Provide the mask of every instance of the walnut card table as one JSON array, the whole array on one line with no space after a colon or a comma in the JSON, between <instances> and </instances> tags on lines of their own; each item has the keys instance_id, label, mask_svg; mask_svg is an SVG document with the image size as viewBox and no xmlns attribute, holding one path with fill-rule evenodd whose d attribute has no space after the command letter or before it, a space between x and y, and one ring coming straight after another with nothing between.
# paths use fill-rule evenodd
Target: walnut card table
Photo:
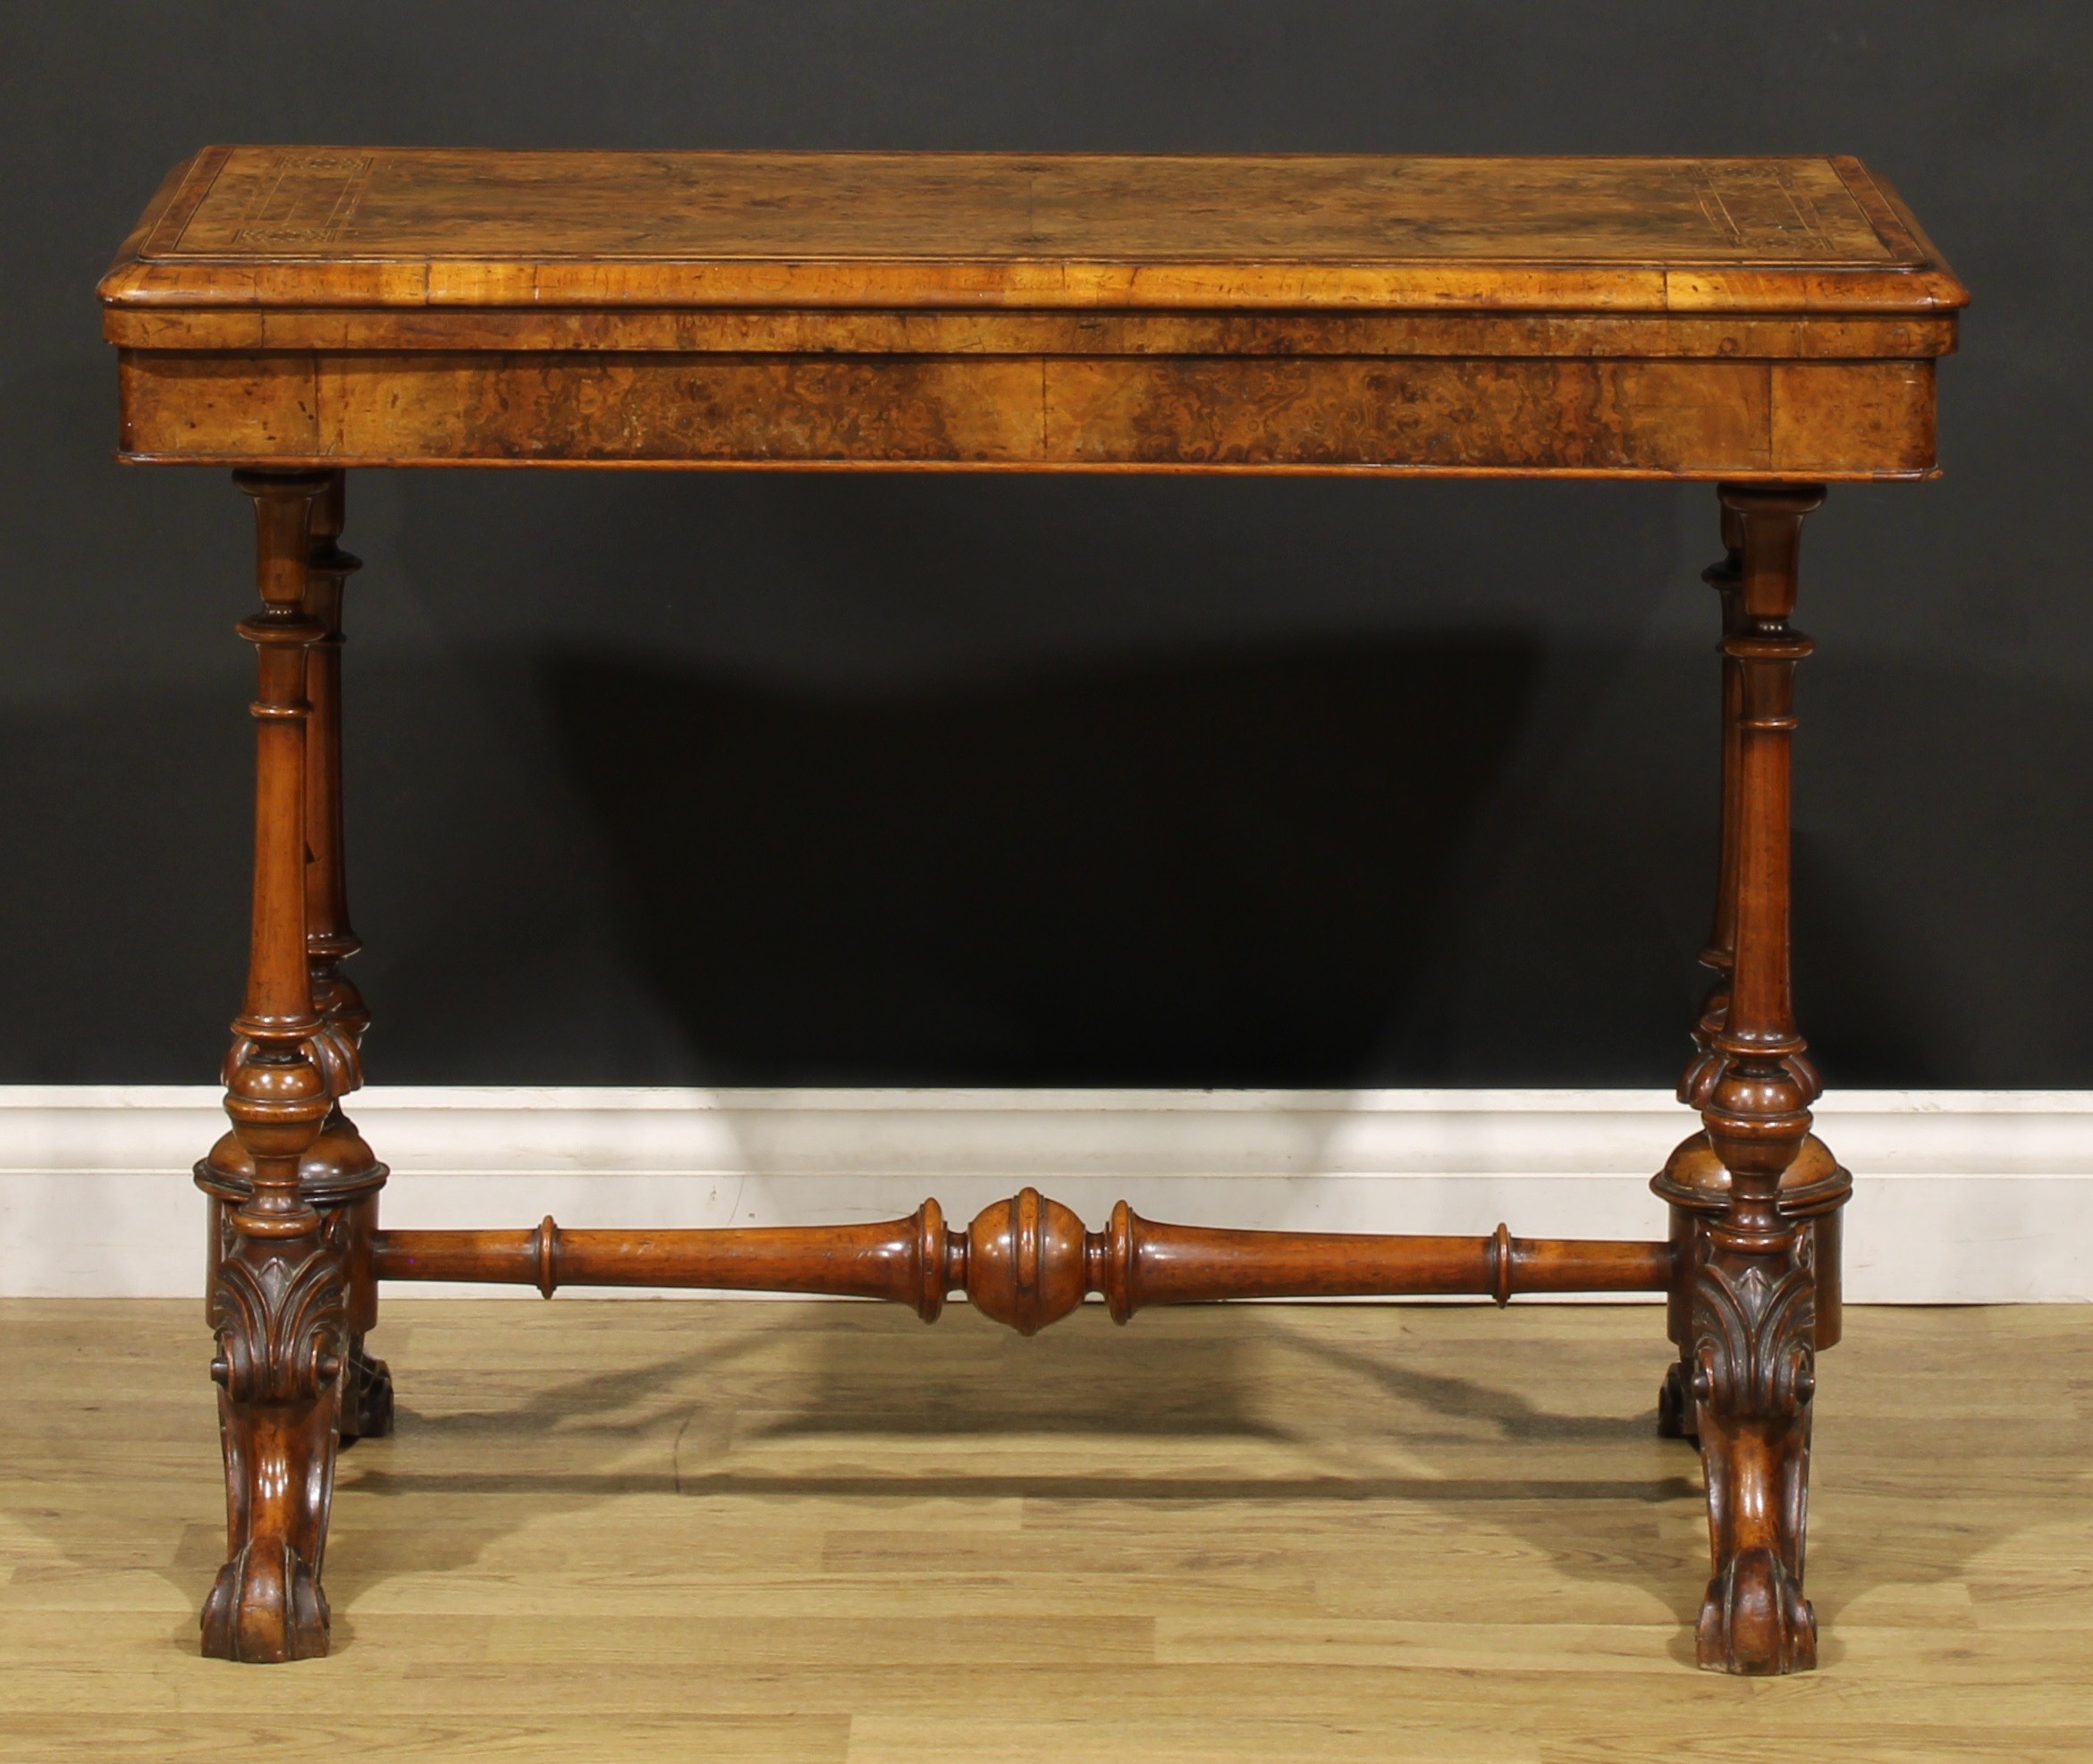
<instances>
[{"instance_id":1,"label":"walnut card table","mask_svg":"<svg viewBox=\"0 0 2093 1764\"><path fill-rule=\"evenodd\" d=\"M259 608L239 627L258 653L251 963L225 1068L231 1130L197 1167L214 1216L208 1300L228 1488L230 1551L202 1613L207 1653L263 1662L326 1651L322 1562L337 1450L392 1425L390 1376L366 1349L382 1279L769 1289L896 1299L933 1321L952 1293L1028 1335L1099 1293L1120 1322L1145 1305L1253 1296L1664 1291L1675 1355L1661 1389L1659 1426L1698 1443L1705 1470L1713 1570L1697 1628L1702 1666L1779 1673L1814 1664L1816 1622L1802 1589L1814 1359L1840 1337L1839 1218L1852 1179L1810 1130L1818 1083L1790 1008L1788 867L1793 671L1811 645L1792 627L1801 526L1829 482L1923 479L1935 472L1935 361L1953 349L1964 291L1890 188L1855 160L520 152L218 147L173 172L99 288L119 368L124 460L230 467L256 510ZM1722 605L1722 834L1707 999L1679 1093L1701 1121L1654 1180L1670 1231L1650 1243L1303 1234L1159 1225L1119 1204L1098 1231L1029 1188L953 1230L934 1201L890 1224L752 1229L384 1231L376 1211L387 1171L346 1115L369 1015L340 964L359 947L346 914L340 780L343 477L351 466L1287 472L1697 479L1717 485L1725 556L1705 573Z\"/></svg>"}]
</instances>

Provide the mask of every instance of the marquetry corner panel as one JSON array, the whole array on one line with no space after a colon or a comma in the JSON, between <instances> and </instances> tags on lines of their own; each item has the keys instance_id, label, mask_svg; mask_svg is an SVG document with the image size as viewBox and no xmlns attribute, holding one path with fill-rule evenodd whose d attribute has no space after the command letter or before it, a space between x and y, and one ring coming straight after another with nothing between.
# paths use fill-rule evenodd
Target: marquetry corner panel
<instances>
[{"instance_id":1,"label":"marquetry corner panel","mask_svg":"<svg viewBox=\"0 0 2093 1764\"><path fill-rule=\"evenodd\" d=\"M1820 1080L1795 1023L1789 980L1789 802L1797 668L1813 646L1794 623L1802 529L1831 483L1926 478L1935 472L1935 365L1954 348L1964 291L1892 189L1857 160L514 152L247 147L208 148L171 173L100 287L117 359L124 460L232 467L256 522L254 840L250 967L224 1070L229 1130L196 1167L213 1215L207 1288L228 1489L228 1557L203 1606L206 1651L256 1662L312 1657L330 1645L323 1560L337 1453L392 1427L392 1375L367 1347L387 1279L778 1290L887 1299L933 1321L955 1296L1025 1336L1097 1297L1122 1324L1148 1306L1250 1297L1662 1292L1675 1350L1658 1401L1660 1430L1697 1444L1705 1473L1712 1568L1696 1629L1701 1663L1735 1673L1786 1673L1815 1663L1817 1621L1803 1591L1810 1438L1819 1356L1840 1338L1840 1217L1852 1179L1810 1128ZM958 1225L933 1199L908 1218L862 1225L702 1230L387 1230L377 1215L388 1174L348 1114L371 1017L354 983L342 795L346 471L358 466L1295 472L1709 480L1718 485L1720 838L1705 997L1678 1093L1699 1121L1654 1179L1670 1228L1649 1242L1224 1230L1144 1220L1123 1203L1094 1227L1030 1186Z\"/></svg>"}]
</instances>

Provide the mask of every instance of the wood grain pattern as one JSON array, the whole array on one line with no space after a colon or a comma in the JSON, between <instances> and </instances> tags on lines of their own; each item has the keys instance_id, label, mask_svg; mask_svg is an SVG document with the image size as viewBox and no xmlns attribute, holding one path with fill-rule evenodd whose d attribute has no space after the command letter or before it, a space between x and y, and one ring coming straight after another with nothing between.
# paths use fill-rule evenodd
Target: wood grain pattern
<instances>
[{"instance_id":1,"label":"wood grain pattern","mask_svg":"<svg viewBox=\"0 0 2093 1764\"><path fill-rule=\"evenodd\" d=\"M104 317L107 341L136 350L258 351L597 350L695 353L1068 355L1580 357L1786 359L1928 358L1953 352L1957 339L1952 317L1791 316L1739 313L1663 316L1604 313L1320 312L1087 312L716 308L108 308Z\"/></svg>"},{"instance_id":2,"label":"wood grain pattern","mask_svg":"<svg viewBox=\"0 0 2093 1764\"><path fill-rule=\"evenodd\" d=\"M609 153L234 147L200 154L105 283L104 298L120 303L383 305L667 304L887 306L1435 306L1669 309L1678 274L1689 305L1747 300L1793 284L1784 305L1928 309L1961 304L1960 283L1896 219L1865 169L1852 160L933 154Z\"/></svg>"},{"instance_id":3,"label":"wood grain pattern","mask_svg":"<svg viewBox=\"0 0 2093 1764\"><path fill-rule=\"evenodd\" d=\"M688 1287L878 1298L911 1306L924 1321L936 1321L955 1290L991 1317L1028 1336L1069 1314L1090 1293L1102 1296L1116 1321L1125 1322L1145 1306L1252 1297L1478 1296L1506 1304L1518 1294L1668 1291L1680 1277L1669 1242L1516 1239L1501 1223L1492 1236L1471 1237L1207 1228L1145 1220L1121 1201L1103 1228L1091 1232L1070 1209L1029 1188L983 1210L964 1231L949 1229L934 1199L907 1218L860 1224L655 1230L561 1229L549 1216L534 1230L409 1229L378 1232L371 1253L376 1279L532 1285L547 1299L564 1286Z\"/></svg>"},{"instance_id":4,"label":"wood grain pattern","mask_svg":"<svg viewBox=\"0 0 2093 1764\"><path fill-rule=\"evenodd\" d=\"M1800 374L1787 364L1771 365L1772 450L1783 470L1799 477L1828 479L1844 477L1858 466L1898 461L1911 472L1922 469L1936 458L1936 373L1930 360L1812 364Z\"/></svg>"},{"instance_id":5,"label":"wood grain pattern","mask_svg":"<svg viewBox=\"0 0 2093 1764\"><path fill-rule=\"evenodd\" d=\"M121 353L125 458L166 463L314 465L588 464L973 467L1032 469L1200 468L1599 474L1713 479L1802 476L1842 480L1925 477L1934 468L1933 396L1929 364L1527 358L851 356L571 352L224 354L131 350Z\"/></svg>"},{"instance_id":6,"label":"wood grain pattern","mask_svg":"<svg viewBox=\"0 0 2093 1764\"><path fill-rule=\"evenodd\" d=\"M1894 262L1896 257L1827 160L1067 155L957 153L581 152L241 148L227 152L189 215L145 246L143 257L276 257L282 246L314 246L333 257L518 259L545 254L635 261L823 258L838 261L1050 257L1194 262L1231 257L1346 262L1447 257L1577 261Z\"/></svg>"},{"instance_id":7,"label":"wood grain pattern","mask_svg":"<svg viewBox=\"0 0 2093 1764\"><path fill-rule=\"evenodd\" d=\"M1819 1430L1810 1574L1827 1640L1816 1676L1739 1682L1687 1669L1704 1536L1693 1453L1649 1431L1660 1338L1650 1306L1302 1305L1156 1311L1118 1330L1095 1305L1027 1343L962 1310L929 1332L904 1312L844 1303L445 1301L389 1296L384 1350L412 1387L413 1425L343 1457L330 1558L336 1650L287 1673L233 1670L194 1655L192 1611L213 1563L217 1445L209 1407L197 1404L192 1302L0 1301L9 1395L36 1423L0 1429L0 1750L19 1764L376 1757L460 1764L1058 1764L1100 1750L1147 1764L1382 1764L1394 1758L1494 1764L1670 1764L1733 1756L1956 1764L2081 1764L2093 1686L2093 1538L2084 1485L2093 1450L2093 1340L2082 1306L1854 1310Z\"/></svg>"},{"instance_id":8,"label":"wood grain pattern","mask_svg":"<svg viewBox=\"0 0 2093 1764\"><path fill-rule=\"evenodd\" d=\"M126 460L320 466L455 463L1072 470L1389 471L1841 479L1921 477L1934 469L1932 360L1953 349L1963 291L1895 196L1856 161L437 151L242 148L208 149L164 188L102 285L106 336L120 348Z\"/></svg>"},{"instance_id":9,"label":"wood grain pattern","mask_svg":"<svg viewBox=\"0 0 2093 1764\"><path fill-rule=\"evenodd\" d=\"M1095 464L1186 462L1241 466L1384 465L1447 469L1752 472L1776 468L1768 446L1765 367L1761 364L1533 360L1194 360L1057 363L1046 384L1048 456Z\"/></svg>"}]
</instances>

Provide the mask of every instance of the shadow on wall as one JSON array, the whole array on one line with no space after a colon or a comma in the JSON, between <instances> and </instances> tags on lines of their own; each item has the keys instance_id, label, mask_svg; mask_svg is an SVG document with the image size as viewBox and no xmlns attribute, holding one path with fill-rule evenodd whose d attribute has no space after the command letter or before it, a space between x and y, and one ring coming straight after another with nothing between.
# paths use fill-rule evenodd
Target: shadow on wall
<instances>
[{"instance_id":1,"label":"shadow on wall","mask_svg":"<svg viewBox=\"0 0 2093 1764\"><path fill-rule=\"evenodd\" d=\"M1633 718L1534 785L1532 755L1565 747L1546 683L1557 659L1521 635L1391 637L1135 659L876 695L768 682L608 649L489 657L498 706L523 701L520 754L443 668L380 666L356 678L361 763L351 800L359 976L378 1014L373 1076L388 1083L1666 1083L1681 1056L1705 899L1707 791L1672 784L1650 730L1709 721L1701 658L1656 654L1648 672L1682 691L1680 717ZM1829 659L1810 679L1796 853L1798 1007L1827 1077L1837 1086L2083 1083L2084 1024L2063 1005L2090 984L2083 889L2093 825L2072 766L2093 739L2093 701L2055 685ZM237 1000L244 941L249 736L242 678L214 688L127 692L120 705L0 711L0 822L21 832L0 874L0 994L22 1005L0 1029L10 1082L210 1082ZM2019 759L2002 770L1957 746L1972 725ZM1626 754L1635 789L1595 795Z\"/></svg>"},{"instance_id":2,"label":"shadow on wall","mask_svg":"<svg viewBox=\"0 0 2093 1764\"><path fill-rule=\"evenodd\" d=\"M1525 722L1540 667L1537 645L1516 634L1435 634L1157 659L892 696L830 696L730 680L620 653L558 654L540 664L544 700L612 869L627 957L718 1082L1239 1085L1322 1083L1384 1051L1430 963L1466 831Z\"/></svg>"},{"instance_id":3,"label":"shadow on wall","mask_svg":"<svg viewBox=\"0 0 2093 1764\"><path fill-rule=\"evenodd\" d=\"M371 1076L385 1083L1668 1084L1698 996L1715 823L1713 599L1691 578L1708 554L1711 497L1644 486L1095 482L546 481L529 474L364 474L351 486L351 542L371 562L350 589L349 811L358 975L376 1012ZM0 821L15 837L0 873L0 1071L12 1082L209 1082L239 994L249 845L251 659L229 626L251 603L243 502L217 474L114 474L115 520L77 524L20 567L66 592L16 596L0 697ZM2072 676L1874 647L1884 607L1849 592L1879 533L1857 496L1827 511L1798 759L1797 989L1802 1021L1833 1085L2082 1085L2093 953L2082 876L2093 860L2093 696ZM148 555L123 536L173 535Z\"/></svg>"}]
</instances>

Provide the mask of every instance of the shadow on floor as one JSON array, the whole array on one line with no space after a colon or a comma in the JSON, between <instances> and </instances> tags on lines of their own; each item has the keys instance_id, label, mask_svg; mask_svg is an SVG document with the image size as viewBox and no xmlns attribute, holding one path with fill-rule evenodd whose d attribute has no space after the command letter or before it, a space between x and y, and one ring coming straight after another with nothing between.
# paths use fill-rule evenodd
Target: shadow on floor
<instances>
[{"instance_id":1,"label":"shadow on floor","mask_svg":"<svg viewBox=\"0 0 2093 1764\"><path fill-rule=\"evenodd\" d=\"M361 1444L343 1458L327 1580L340 1614L396 1576L466 1571L513 1534L628 1497L777 1501L1025 1500L1062 1505L1414 1503L1536 1550L1565 1577L1629 1589L1658 1602L1678 1624L1672 1651L1684 1660L1706 1569L1697 1461L1689 1447L1654 1437L1652 1396L1667 1352L1655 1309L1591 1307L1576 1321L1431 1306L1343 1307L1339 1316L1271 1305L1155 1312L1118 1331L1094 1305L1035 1341L1021 1341L957 1305L933 1331L900 1313L852 1305L601 1306L624 1319L598 1338L606 1369L573 1371L578 1318L519 1304L485 1342L503 1350L498 1364L417 1348L413 1321L389 1349L403 1398L397 1437ZM1812 1587L1834 1660L1840 1613L1879 1588L1954 1581L2034 1523L2022 1505L1981 1499L1997 1431L1980 1416L1931 1415L1927 1437L1976 1480L1923 1535L1885 1535L1865 1464L1854 1465L1840 1529L1813 1553ZM1908 1322L1861 1311L1826 1381L1859 1405L1842 1427L1890 1432L1872 1451L1896 1453L1898 1412L1867 1405L1912 1362ZM165 1573L194 1605L221 1557L224 1533L198 1515ZM663 1354L647 1338L674 1337L688 1315L693 1338ZM2043 1462L2072 1463L2062 1434ZM1918 1342L1925 1364L1955 1356Z\"/></svg>"},{"instance_id":2,"label":"shadow on floor","mask_svg":"<svg viewBox=\"0 0 2093 1764\"><path fill-rule=\"evenodd\" d=\"M360 1446L343 1461L341 1511L353 1527L367 1523L366 1503L489 1497L487 1507L417 1529L413 1559L393 1565L338 1551L328 1579L343 1606L397 1572L463 1568L514 1528L623 1496L1150 1502L1413 1501L1473 1511L1548 1552L1567 1569L1630 1582L1690 1622L1700 1591L1689 1550L1594 1549L1594 1507L1698 1510L1697 1467L1689 1448L1652 1439L1653 1410L1626 1416L1552 1412L1515 1390L1406 1363L1430 1346L1430 1318L1377 1307L1386 1340L1331 1342L1270 1307L1154 1314L1117 1331L1094 1307L1038 1340L1024 1342L956 1307L934 1333L901 1316L819 1306L811 1328L763 1305L744 1331L612 1372L562 1379L502 1405L417 1413L411 1367L396 1365L404 1391L400 1439ZM1653 1312L1647 1381L1653 1392L1665 1357L1660 1322ZM1520 1474L1513 1457L1539 1457L1534 1474Z\"/></svg>"}]
</instances>

